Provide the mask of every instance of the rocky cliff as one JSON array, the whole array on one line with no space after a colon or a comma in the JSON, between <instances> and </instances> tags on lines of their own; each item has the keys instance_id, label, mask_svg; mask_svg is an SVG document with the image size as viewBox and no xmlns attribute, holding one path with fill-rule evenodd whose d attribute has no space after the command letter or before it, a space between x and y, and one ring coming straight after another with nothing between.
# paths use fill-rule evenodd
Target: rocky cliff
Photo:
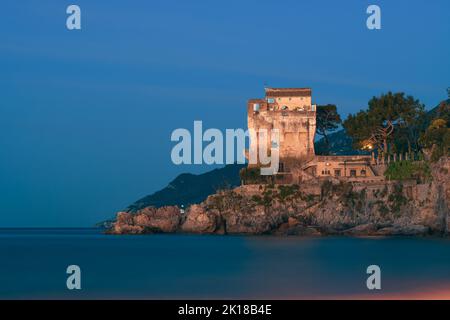
<instances>
[{"instance_id":1,"label":"rocky cliff","mask_svg":"<svg viewBox=\"0 0 450 320\"><path fill-rule=\"evenodd\" d=\"M245 234L306 235L324 235L333 234L356 235L413 235L446 234L449 228L450 186L450 158L443 158L431 166L432 178L429 182L420 184L410 181L394 182L372 185L359 185L341 182L337 184L327 180L316 184L294 185L249 185L219 192L209 196L202 203L191 205L185 212L177 206L167 206L159 208L147 207L131 212L118 212L116 221L108 232L114 234L172 233Z\"/></svg>"}]
</instances>

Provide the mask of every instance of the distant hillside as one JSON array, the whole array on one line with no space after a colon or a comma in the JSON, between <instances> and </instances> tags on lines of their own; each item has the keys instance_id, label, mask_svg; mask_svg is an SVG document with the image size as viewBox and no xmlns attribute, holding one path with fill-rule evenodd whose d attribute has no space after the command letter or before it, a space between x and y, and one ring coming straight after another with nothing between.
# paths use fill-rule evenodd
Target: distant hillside
<instances>
[{"instance_id":1,"label":"distant hillside","mask_svg":"<svg viewBox=\"0 0 450 320\"><path fill-rule=\"evenodd\" d=\"M427 112L425 122L426 127L428 127L433 119L434 119L440 116L439 111L439 107L444 104L445 106L445 103L448 107L450 104L450 99L449 99L442 101L439 105Z\"/></svg>"},{"instance_id":2,"label":"distant hillside","mask_svg":"<svg viewBox=\"0 0 450 320\"><path fill-rule=\"evenodd\" d=\"M203 201L210 195L220 189L229 188L233 188L240 185L239 171L246 165L232 164L219 169L215 169L202 174L197 175L185 173L178 176L163 189L141 199L130 205L127 209L129 211L135 211L148 206L158 207L171 205L186 206L195 203L199 203Z\"/></svg>"},{"instance_id":3,"label":"distant hillside","mask_svg":"<svg viewBox=\"0 0 450 320\"><path fill-rule=\"evenodd\" d=\"M346 133L344 129L335 132L329 135L328 138L330 146L330 150L329 155L350 155L367 154L366 152L358 150L353 149L352 144L352 139ZM326 139L322 138L315 142L315 151L317 155L325 154L326 146L325 140Z\"/></svg>"}]
</instances>

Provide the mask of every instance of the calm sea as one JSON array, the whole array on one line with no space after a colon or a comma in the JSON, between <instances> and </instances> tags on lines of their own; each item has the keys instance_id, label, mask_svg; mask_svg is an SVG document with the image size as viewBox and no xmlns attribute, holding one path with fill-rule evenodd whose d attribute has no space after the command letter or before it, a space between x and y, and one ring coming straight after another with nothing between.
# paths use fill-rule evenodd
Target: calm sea
<instances>
[{"instance_id":1,"label":"calm sea","mask_svg":"<svg viewBox=\"0 0 450 320\"><path fill-rule=\"evenodd\" d=\"M325 238L218 236L170 235L131 236L108 236L95 229L0 229L0 299L39 299L60 298L64 299L133 298L141 299L202 298L290 298L450 298L450 239L430 238L357 238L329 237ZM366 289L366 267L374 264L380 266L382 290L374 292ZM81 290L70 291L66 287L66 267L74 264L81 267Z\"/></svg>"}]
</instances>

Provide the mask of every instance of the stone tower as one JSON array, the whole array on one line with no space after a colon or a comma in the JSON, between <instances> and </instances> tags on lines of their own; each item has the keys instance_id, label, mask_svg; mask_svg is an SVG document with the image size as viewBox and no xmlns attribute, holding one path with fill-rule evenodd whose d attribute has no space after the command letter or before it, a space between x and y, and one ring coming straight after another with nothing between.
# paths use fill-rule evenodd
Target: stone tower
<instances>
[{"instance_id":1,"label":"stone tower","mask_svg":"<svg viewBox=\"0 0 450 320\"><path fill-rule=\"evenodd\" d=\"M254 129L257 133L259 129L267 129L270 138L270 133L272 129L278 129L280 138L280 172L284 169L311 159L314 157L314 139L316 127L316 105L312 104L310 88L265 88L265 98L261 99L250 99L247 106L248 114L248 129ZM258 141L253 141L250 143L258 143Z\"/></svg>"}]
</instances>

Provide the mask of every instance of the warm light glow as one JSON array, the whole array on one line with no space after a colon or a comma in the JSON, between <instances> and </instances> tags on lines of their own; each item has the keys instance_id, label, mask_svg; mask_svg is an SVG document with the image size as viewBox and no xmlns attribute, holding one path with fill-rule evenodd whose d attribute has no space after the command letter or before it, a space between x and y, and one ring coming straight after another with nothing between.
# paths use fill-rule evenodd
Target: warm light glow
<instances>
[{"instance_id":1,"label":"warm light glow","mask_svg":"<svg viewBox=\"0 0 450 320\"><path fill-rule=\"evenodd\" d=\"M372 150L373 149L373 145L369 143L367 144L365 144L362 148L362 149L367 150Z\"/></svg>"}]
</instances>

